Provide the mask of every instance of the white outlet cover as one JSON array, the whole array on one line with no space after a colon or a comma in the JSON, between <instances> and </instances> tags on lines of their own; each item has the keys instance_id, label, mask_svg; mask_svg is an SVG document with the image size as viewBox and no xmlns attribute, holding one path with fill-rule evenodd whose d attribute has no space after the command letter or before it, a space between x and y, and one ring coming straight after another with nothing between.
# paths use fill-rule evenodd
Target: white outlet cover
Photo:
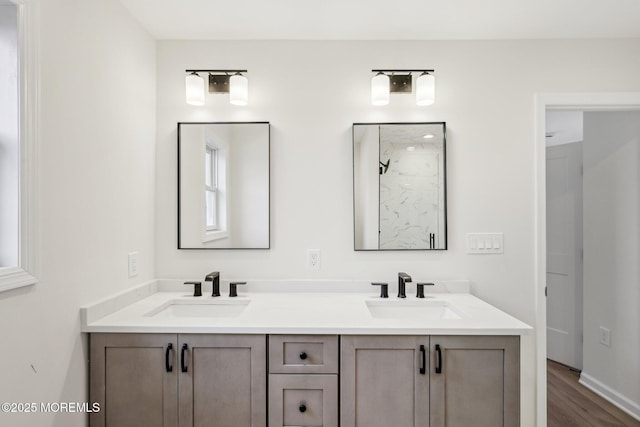
<instances>
[{"instance_id":1,"label":"white outlet cover","mask_svg":"<svg viewBox=\"0 0 640 427\"><path fill-rule=\"evenodd\" d=\"M321 266L321 254L319 249L307 249L307 269L310 271L319 271Z\"/></svg>"},{"instance_id":2,"label":"white outlet cover","mask_svg":"<svg viewBox=\"0 0 640 427\"><path fill-rule=\"evenodd\" d=\"M133 277L138 275L138 252L133 252L128 254L128 277Z\"/></svg>"},{"instance_id":3,"label":"white outlet cover","mask_svg":"<svg viewBox=\"0 0 640 427\"><path fill-rule=\"evenodd\" d=\"M600 343L604 345L609 347L610 345L610 330L607 328L601 326L600 329Z\"/></svg>"}]
</instances>

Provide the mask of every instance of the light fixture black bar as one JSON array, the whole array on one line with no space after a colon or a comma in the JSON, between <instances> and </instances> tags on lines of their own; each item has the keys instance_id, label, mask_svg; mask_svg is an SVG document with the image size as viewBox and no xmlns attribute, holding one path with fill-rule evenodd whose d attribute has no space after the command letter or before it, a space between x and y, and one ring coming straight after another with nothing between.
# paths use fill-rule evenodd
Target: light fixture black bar
<instances>
[{"instance_id":1,"label":"light fixture black bar","mask_svg":"<svg viewBox=\"0 0 640 427\"><path fill-rule=\"evenodd\" d=\"M373 69L372 72L433 72L436 70L430 69Z\"/></svg>"},{"instance_id":2,"label":"light fixture black bar","mask_svg":"<svg viewBox=\"0 0 640 427\"><path fill-rule=\"evenodd\" d=\"M246 74L247 70L246 69L242 70L217 70L197 69L188 69L184 71L188 73L198 72L219 73L241 73L245 72Z\"/></svg>"}]
</instances>

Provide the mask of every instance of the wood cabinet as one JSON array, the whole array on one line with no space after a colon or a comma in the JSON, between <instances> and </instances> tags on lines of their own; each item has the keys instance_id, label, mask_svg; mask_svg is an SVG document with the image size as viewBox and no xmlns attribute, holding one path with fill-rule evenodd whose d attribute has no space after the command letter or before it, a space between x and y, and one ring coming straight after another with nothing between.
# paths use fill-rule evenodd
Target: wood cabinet
<instances>
[{"instance_id":1,"label":"wood cabinet","mask_svg":"<svg viewBox=\"0 0 640 427\"><path fill-rule=\"evenodd\" d=\"M186 373L180 365L179 384L179 427L211 426L214 419L216 427L259 427L266 426L266 337L262 335L222 335L190 334L178 336L180 353L186 344L185 355Z\"/></svg>"},{"instance_id":2,"label":"wood cabinet","mask_svg":"<svg viewBox=\"0 0 640 427\"><path fill-rule=\"evenodd\" d=\"M429 425L429 394L428 355L429 338L425 336L341 336L341 427L409 427Z\"/></svg>"},{"instance_id":3,"label":"wood cabinet","mask_svg":"<svg viewBox=\"0 0 640 427\"><path fill-rule=\"evenodd\" d=\"M177 426L178 406L178 369L175 365L174 354L177 343L176 334L92 334L90 338L90 401L99 403L101 410L90 414L90 426L95 427L132 427L147 426L170 427ZM174 366L170 370L166 370L165 361ZM169 356L168 362L164 356Z\"/></svg>"},{"instance_id":4,"label":"wood cabinet","mask_svg":"<svg viewBox=\"0 0 640 427\"><path fill-rule=\"evenodd\" d=\"M431 390L430 403L430 427L466 427L472 425L476 427L516 426L520 425L520 395L519 336L430 336L430 349L432 369L430 371Z\"/></svg>"},{"instance_id":5,"label":"wood cabinet","mask_svg":"<svg viewBox=\"0 0 640 427\"><path fill-rule=\"evenodd\" d=\"M518 426L520 422L519 406L520 402L519 377L519 336L342 336L341 385L341 427L383 426L414 427L424 426L437 427L479 427Z\"/></svg>"},{"instance_id":6,"label":"wood cabinet","mask_svg":"<svg viewBox=\"0 0 640 427\"><path fill-rule=\"evenodd\" d=\"M101 412L90 413L90 426L95 427L202 427L214 424L218 427L266 427L304 426L342 427L468 427L520 426L519 336L405 336L269 335L267 356L267 335L162 334L92 334L90 338L90 401L100 403ZM268 408L267 412L267 366L269 371Z\"/></svg>"},{"instance_id":7,"label":"wood cabinet","mask_svg":"<svg viewBox=\"0 0 640 427\"><path fill-rule=\"evenodd\" d=\"M102 411L91 414L90 421L92 427L126 427L130 426L191 427L210 425L213 419L218 427L266 427L266 337L262 335L201 335L151 334L91 334L90 385L90 400L99 403Z\"/></svg>"},{"instance_id":8,"label":"wood cabinet","mask_svg":"<svg viewBox=\"0 0 640 427\"><path fill-rule=\"evenodd\" d=\"M337 335L269 335L269 427L304 426L338 427L338 392L339 348Z\"/></svg>"}]
</instances>

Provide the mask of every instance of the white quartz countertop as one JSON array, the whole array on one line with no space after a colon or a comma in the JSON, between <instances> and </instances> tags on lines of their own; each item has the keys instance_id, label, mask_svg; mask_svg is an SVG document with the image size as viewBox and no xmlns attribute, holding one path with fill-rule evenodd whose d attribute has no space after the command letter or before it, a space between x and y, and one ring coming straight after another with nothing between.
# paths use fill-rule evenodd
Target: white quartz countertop
<instances>
[{"instance_id":1,"label":"white quartz countertop","mask_svg":"<svg viewBox=\"0 0 640 427\"><path fill-rule=\"evenodd\" d=\"M296 291L277 291L263 292L259 290L247 291L239 286L237 298L225 296L212 298L205 288L202 297L193 297L193 291L188 288L175 292L176 287L159 286L155 282L82 309L82 331L92 333L186 333L247 334L345 334L390 335L521 335L532 333L530 326L468 293L437 292L426 294L426 299L419 299L407 292L407 299L399 299L389 290L390 298L384 300L378 296L378 287L364 292ZM210 316L207 311L211 305L237 308L242 311L226 317ZM370 306L382 307L384 317L372 314ZM387 315L385 311L389 306L394 314ZM404 316L405 309L416 315Z\"/></svg>"}]
</instances>

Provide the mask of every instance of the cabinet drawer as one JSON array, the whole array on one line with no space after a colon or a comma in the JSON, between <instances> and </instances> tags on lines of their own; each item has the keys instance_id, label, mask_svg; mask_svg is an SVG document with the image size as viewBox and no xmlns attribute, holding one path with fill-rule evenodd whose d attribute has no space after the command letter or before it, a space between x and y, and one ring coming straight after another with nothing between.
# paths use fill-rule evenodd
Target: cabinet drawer
<instances>
[{"instance_id":1,"label":"cabinet drawer","mask_svg":"<svg viewBox=\"0 0 640 427\"><path fill-rule=\"evenodd\" d=\"M295 426L332 427L338 427L338 375L294 375L278 374L270 375L269 390L269 427Z\"/></svg>"},{"instance_id":2,"label":"cabinet drawer","mask_svg":"<svg viewBox=\"0 0 640 427\"><path fill-rule=\"evenodd\" d=\"M338 374L338 337L331 335L269 335L269 373L330 374Z\"/></svg>"}]
</instances>

